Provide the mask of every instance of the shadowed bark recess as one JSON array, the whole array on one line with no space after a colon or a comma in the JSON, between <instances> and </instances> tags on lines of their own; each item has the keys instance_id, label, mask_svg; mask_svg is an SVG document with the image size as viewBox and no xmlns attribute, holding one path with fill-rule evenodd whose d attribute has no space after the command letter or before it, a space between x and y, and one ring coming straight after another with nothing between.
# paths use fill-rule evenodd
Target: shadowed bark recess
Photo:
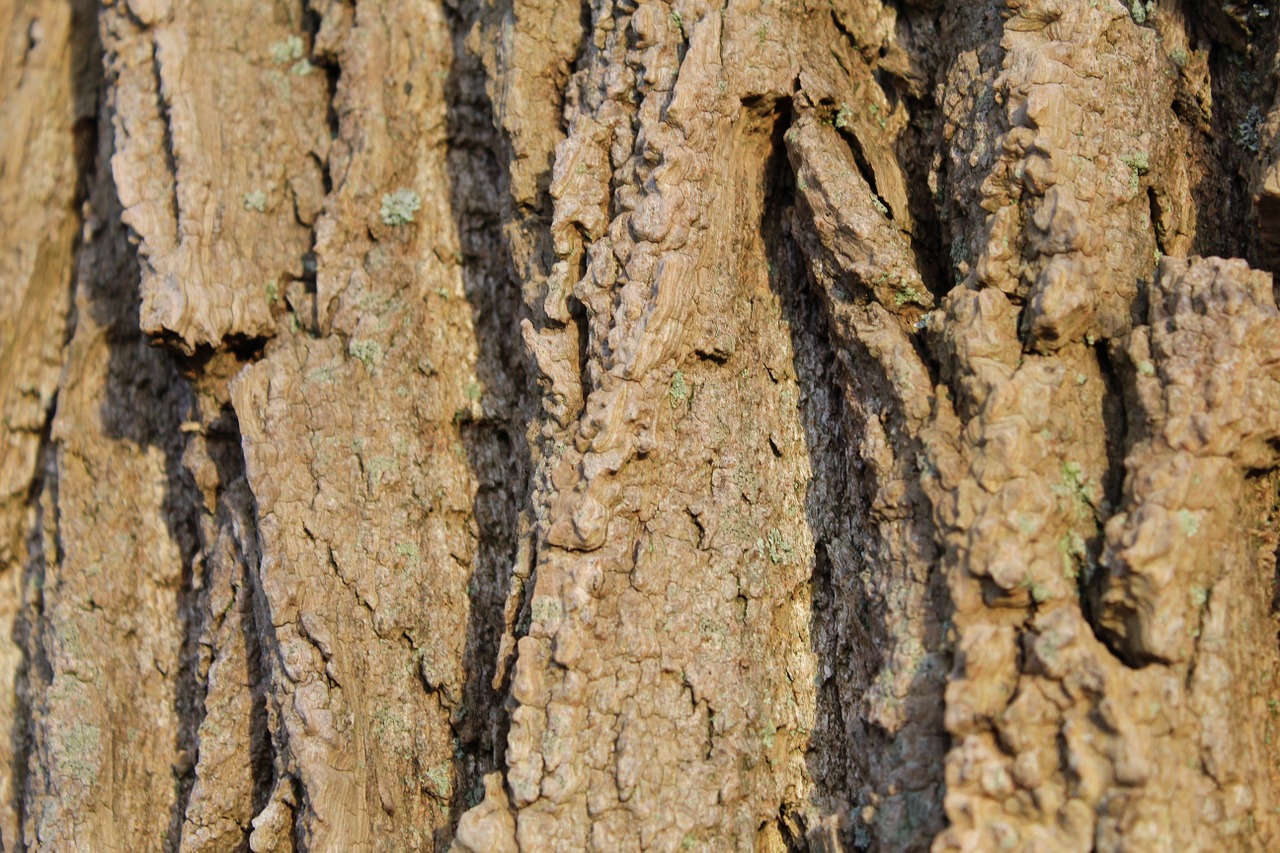
<instances>
[{"instance_id":1,"label":"shadowed bark recess","mask_svg":"<svg viewBox=\"0 0 1280 853\"><path fill-rule=\"evenodd\" d=\"M582 0L184 0L19 0L0 11L0 738L0 849L38 851L662 851L1269 850L1280 844L1276 488L1280 442L1280 319L1271 272L1280 242L1280 18L1264 4L1033 0Z\"/></svg>"}]
</instances>

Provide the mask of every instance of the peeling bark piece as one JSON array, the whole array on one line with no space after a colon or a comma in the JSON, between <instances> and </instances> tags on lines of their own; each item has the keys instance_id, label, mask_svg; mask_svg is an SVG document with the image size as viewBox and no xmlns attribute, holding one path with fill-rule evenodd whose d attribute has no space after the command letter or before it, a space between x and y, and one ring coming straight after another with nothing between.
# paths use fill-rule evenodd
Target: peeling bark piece
<instances>
[{"instance_id":1,"label":"peeling bark piece","mask_svg":"<svg viewBox=\"0 0 1280 853\"><path fill-rule=\"evenodd\" d=\"M502 138L509 148L509 189L511 202L519 209L535 209L545 202L550 179L554 148L563 136L559 129L563 96L573 60L583 37L581 8L553 0L486 0L481 4L481 18L468 43L468 49L480 55L487 72L486 90L493 107L494 124L504 131Z\"/></svg>"},{"instance_id":2,"label":"peeling bark piece","mask_svg":"<svg viewBox=\"0 0 1280 853\"><path fill-rule=\"evenodd\" d=\"M327 76L311 63L302 27L303 5L212 0L134 9L121 1L104 9L102 28L119 146L111 162L127 225L141 238L142 284L141 324L145 332L167 339L188 355L203 346L220 347L228 340L267 337L274 333L273 304L288 281L305 278L304 255L311 249L313 224L324 189L320 168L329 148Z\"/></svg>"},{"instance_id":3,"label":"peeling bark piece","mask_svg":"<svg viewBox=\"0 0 1280 853\"><path fill-rule=\"evenodd\" d=\"M196 500L179 466L183 438L177 427L189 393L166 356L151 347L136 323L138 271L105 170L112 137L103 121L98 177L90 198L94 219L101 223L79 258L76 304L77 326L69 346L52 432L57 468L42 497L42 547L26 586L29 625L31 748L25 799L25 849L33 851L91 851L117 849L162 849L176 838L174 815L183 758L178 752L185 583L192 547L184 516Z\"/></svg>"},{"instance_id":4,"label":"peeling bark piece","mask_svg":"<svg viewBox=\"0 0 1280 853\"><path fill-rule=\"evenodd\" d=\"M834 130L807 114L789 129L786 138L796 175L797 188L809 211L809 218L827 252L851 284L871 292L881 305L899 309L909 304L932 309L934 301L918 271L908 238L900 231L861 175L852 155Z\"/></svg>"},{"instance_id":5,"label":"peeling bark piece","mask_svg":"<svg viewBox=\"0 0 1280 853\"><path fill-rule=\"evenodd\" d=\"M443 412L419 412L417 400L432 399L406 352L413 346L401 338L383 354L376 377L333 338L313 342L293 337L234 381L233 396L242 431L249 481L257 501L262 552L259 580L271 626L272 699L279 707L285 738L277 747L286 751L301 788L300 832L310 848L356 850L427 849L431 828L446 825L454 777L449 709L462 712L461 652L466 632L466 590L472 546L466 520L471 482L464 459L450 453L458 440ZM397 386L418 391L398 398ZM280 465L285 457L302 464Z\"/></svg>"}]
</instances>

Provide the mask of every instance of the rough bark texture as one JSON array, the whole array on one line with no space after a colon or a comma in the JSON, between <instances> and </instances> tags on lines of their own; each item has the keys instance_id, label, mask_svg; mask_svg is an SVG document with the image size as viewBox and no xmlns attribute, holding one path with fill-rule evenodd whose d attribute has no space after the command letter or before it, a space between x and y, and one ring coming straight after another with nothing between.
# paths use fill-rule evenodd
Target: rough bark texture
<instances>
[{"instance_id":1,"label":"rough bark texture","mask_svg":"<svg viewBox=\"0 0 1280 853\"><path fill-rule=\"evenodd\" d=\"M18 0L0 11L0 774L0 850L297 851L792 850L1265 851L1280 845L1280 655L1276 573L1280 488L1280 317L1271 273L1280 255L1280 11L1265 4L1042 0L591 0L576 6L545 0Z\"/></svg>"}]
</instances>

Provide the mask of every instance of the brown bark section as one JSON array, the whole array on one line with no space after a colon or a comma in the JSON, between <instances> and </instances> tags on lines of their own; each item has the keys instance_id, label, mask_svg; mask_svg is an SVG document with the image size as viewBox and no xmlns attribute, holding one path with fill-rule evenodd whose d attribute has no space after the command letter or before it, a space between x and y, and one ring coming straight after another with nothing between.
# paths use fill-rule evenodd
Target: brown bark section
<instances>
[{"instance_id":1,"label":"brown bark section","mask_svg":"<svg viewBox=\"0 0 1280 853\"><path fill-rule=\"evenodd\" d=\"M76 329L67 348L51 435L52 465L40 492L39 547L29 562L25 584L30 742L23 806L25 847L32 850L116 850L135 844L159 848L169 836L179 789L175 773L185 697L181 694L186 601L192 539L180 464L183 438L178 426L188 392L167 355L152 348L136 325L138 265L125 236L111 182L102 170L112 134L101 126L102 149L76 278Z\"/></svg>"},{"instance_id":2,"label":"brown bark section","mask_svg":"<svg viewBox=\"0 0 1280 853\"><path fill-rule=\"evenodd\" d=\"M26 2L2 12L0 256L0 678L0 840L5 850L325 851L760 850L1266 850L1276 845L1276 448L1280 446L1279 321L1272 281L1280 126L1273 64L1280 24L1251 4L1028 0L844 2L597 0L577 6L537 0L105 3L96 7Z\"/></svg>"},{"instance_id":3,"label":"brown bark section","mask_svg":"<svg viewBox=\"0 0 1280 853\"><path fill-rule=\"evenodd\" d=\"M29 667L22 652L23 625L20 614L29 543L39 510L32 496L38 494L43 440L50 420L67 334L83 190L79 160L93 155L91 143L97 70L92 5L87 3L31 2L7 4L0 12L0 686L0 725L7 734L0 749L0 848L13 849L19 844L22 788L25 771L25 680Z\"/></svg>"},{"instance_id":4,"label":"brown bark section","mask_svg":"<svg viewBox=\"0 0 1280 853\"><path fill-rule=\"evenodd\" d=\"M336 62L338 126L329 164L334 185L317 226L315 294L294 290L288 295L297 323L231 384L243 439L248 480L256 500L262 558L257 570L271 662L271 700L280 719L276 746L299 789L297 841L306 849L378 850L437 849L450 832L452 810L475 775L463 750L492 725L486 688L475 678L484 623L471 613L472 602L495 597L494 544L512 541L503 526L509 494L493 494L493 471L508 480L520 465L498 455L519 369L503 363L492 341L493 326L508 310L492 304L511 283L498 257L489 275L462 262L494 248L482 244L484 208L467 198L484 186L465 149L465 127L451 126L450 101L464 95L451 67L453 33L443 9L406 3L391 8L332 6L321 22L316 48ZM254 831L253 849L276 849L288 843L288 821ZM391 206L397 198L414 200L399 219Z\"/></svg>"}]
</instances>

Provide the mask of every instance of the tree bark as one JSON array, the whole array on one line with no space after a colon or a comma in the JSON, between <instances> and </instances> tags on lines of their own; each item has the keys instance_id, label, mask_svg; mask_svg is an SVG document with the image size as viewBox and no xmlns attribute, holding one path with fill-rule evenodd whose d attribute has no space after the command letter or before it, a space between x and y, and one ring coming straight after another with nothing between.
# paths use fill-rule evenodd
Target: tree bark
<instances>
[{"instance_id":1,"label":"tree bark","mask_svg":"<svg viewBox=\"0 0 1280 853\"><path fill-rule=\"evenodd\" d=\"M550 0L14 0L0 11L0 724L0 849L36 851L543 851L547 850L1084 851L1271 850L1280 844L1280 655L1276 576L1280 484L1280 317L1271 273L1280 254L1280 14L1266 4L1047 0L593 0L572 6Z\"/></svg>"}]
</instances>

